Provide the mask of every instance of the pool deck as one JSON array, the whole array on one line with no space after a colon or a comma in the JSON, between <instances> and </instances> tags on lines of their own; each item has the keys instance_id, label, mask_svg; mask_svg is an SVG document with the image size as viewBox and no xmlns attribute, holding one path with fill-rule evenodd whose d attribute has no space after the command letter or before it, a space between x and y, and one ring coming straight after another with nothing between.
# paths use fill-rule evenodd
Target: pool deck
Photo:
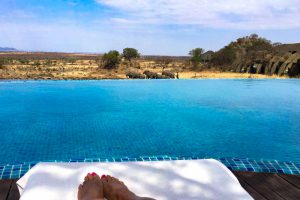
<instances>
[{"instance_id":1,"label":"pool deck","mask_svg":"<svg viewBox=\"0 0 300 200\"><path fill-rule=\"evenodd\" d=\"M294 175L276 174L260 173L250 172L232 171L238 179L240 183L247 192L255 199L271 199L269 200L286 199L284 200L290 199L292 200L299 199L300 195L300 175Z\"/></svg>"},{"instance_id":2,"label":"pool deck","mask_svg":"<svg viewBox=\"0 0 300 200\"><path fill-rule=\"evenodd\" d=\"M268 199L272 200L283 199L287 200L288 199L299 199L300 195L300 175L290 175L276 174L260 173L250 172L232 171L238 179L240 183L251 196L255 199ZM20 196L16 184L17 179L9 180L0 180L0 200L19 200Z\"/></svg>"}]
</instances>

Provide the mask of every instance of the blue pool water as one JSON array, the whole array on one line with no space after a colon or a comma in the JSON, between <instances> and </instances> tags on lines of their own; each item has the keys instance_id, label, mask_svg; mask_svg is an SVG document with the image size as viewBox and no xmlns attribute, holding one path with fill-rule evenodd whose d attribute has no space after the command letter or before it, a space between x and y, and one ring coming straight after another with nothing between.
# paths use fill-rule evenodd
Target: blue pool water
<instances>
[{"instance_id":1,"label":"blue pool water","mask_svg":"<svg viewBox=\"0 0 300 200\"><path fill-rule=\"evenodd\" d=\"M283 80L211 80L144 80L70 81L24 81L0 82L0 163L9 163L54 160L63 160L71 158L104 158L128 156L132 157L165 155L174 156L181 156L185 155L210 158L231 157L288 161L300 161L300 80L295 79Z\"/></svg>"}]
</instances>

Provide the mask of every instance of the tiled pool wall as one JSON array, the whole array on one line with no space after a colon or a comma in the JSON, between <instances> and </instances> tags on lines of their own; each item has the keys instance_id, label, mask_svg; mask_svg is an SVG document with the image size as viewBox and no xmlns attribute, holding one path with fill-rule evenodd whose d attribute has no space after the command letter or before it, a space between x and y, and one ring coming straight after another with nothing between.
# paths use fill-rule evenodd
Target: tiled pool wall
<instances>
[{"instance_id":1,"label":"tiled pool wall","mask_svg":"<svg viewBox=\"0 0 300 200\"><path fill-rule=\"evenodd\" d=\"M290 161L282 162L274 160L256 160L245 158L217 158L221 162L231 170L242 171L259 172L272 173L287 174L291 174L300 175L300 162L292 162ZM143 157L133 158L129 157L115 158L104 158L82 159L73 159L58 161L59 160L46 161L49 162L70 162L68 163L77 162L88 162L86 163L95 162L126 162L130 161L134 162L141 161L158 161L181 160L191 160L204 159L199 157L185 156L180 157L160 156L153 156L149 157ZM23 162L25 163L7 164L0 164L0 179L17 179L23 176L31 168L39 162Z\"/></svg>"}]
</instances>

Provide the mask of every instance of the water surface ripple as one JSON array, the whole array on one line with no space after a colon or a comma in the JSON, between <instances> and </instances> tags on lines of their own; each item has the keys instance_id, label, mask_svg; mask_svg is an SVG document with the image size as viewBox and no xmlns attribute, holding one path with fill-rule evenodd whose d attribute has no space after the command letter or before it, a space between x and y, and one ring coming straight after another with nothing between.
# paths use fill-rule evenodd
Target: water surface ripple
<instances>
[{"instance_id":1,"label":"water surface ripple","mask_svg":"<svg viewBox=\"0 0 300 200\"><path fill-rule=\"evenodd\" d=\"M156 156L160 155L179 156L185 155L216 158L221 157L233 157L259 159L274 159L284 161L300 161L300 80L295 79L281 80L259 80L247 79L241 80L206 79L202 80L128 80L84 81L0 81L0 163L13 163L23 161L63 160L71 158L117 157L126 156L136 157L141 156Z\"/></svg>"}]
</instances>

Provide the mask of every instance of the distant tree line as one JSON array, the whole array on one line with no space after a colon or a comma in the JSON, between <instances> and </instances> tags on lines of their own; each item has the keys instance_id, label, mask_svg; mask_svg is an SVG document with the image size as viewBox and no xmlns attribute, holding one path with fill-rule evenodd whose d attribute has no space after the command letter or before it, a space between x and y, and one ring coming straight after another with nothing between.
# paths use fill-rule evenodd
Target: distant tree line
<instances>
[{"instance_id":1,"label":"distant tree line","mask_svg":"<svg viewBox=\"0 0 300 200\"><path fill-rule=\"evenodd\" d=\"M121 54L116 50L112 50L106 53L101 57L101 61L100 66L101 66L105 69L112 69L117 68L117 67L121 61L122 57L123 58L129 62L131 63L133 59L141 57L137 49L131 48L126 48L124 49L123 50L123 54Z\"/></svg>"}]
</instances>

